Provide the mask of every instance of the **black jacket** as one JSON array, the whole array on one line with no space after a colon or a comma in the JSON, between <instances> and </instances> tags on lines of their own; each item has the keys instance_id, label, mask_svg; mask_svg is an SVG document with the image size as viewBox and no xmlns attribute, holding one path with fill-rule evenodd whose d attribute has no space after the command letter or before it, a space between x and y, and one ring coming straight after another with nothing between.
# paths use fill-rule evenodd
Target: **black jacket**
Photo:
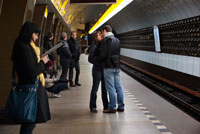
<instances>
[{"instance_id":1,"label":"black jacket","mask_svg":"<svg viewBox=\"0 0 200 134\"><path fill-rule=\"evenodd\" d=\"M115 37L113 36L115 35L111 35L109 36L104 38L101 44L100 52L98 56L97 57L97 61L101 62L102 63L104 68L120 68L120 41Z\"/></svg>"},{"instance_id":2,"label":"black jacket","mask_svg":"<svg viewBox=\"0 0 200 134\"><path fill-rule=\"evenodd\" d=\"M72 55L72 59L76 60L74 61L79 61L80 57L80 47L77 42L77 41L72 38L72 37L66 42L68 42L70 50Z\"/></svg>"},{"instance_id":3,"label":"black jacket","mask_svg":"<svg viewBox=\"0 0 200 134\"><path fill-rule=\"evenodd\" d=\"M46 35L46 37L44 37L44 49L43 47L44 52L45 52L52 48L52 44L50 39L49 41L49 39ZM50 60L54 61L55 59L55 57L53 53L52 53L48 55Z\"/></svg>"},{"instance_id":4,"label":"black jacket","mask_svg":"<svg viewBox=\"0 0 200 134\"><path fill-rule=\"evenodd\" d=\"M44 61L37 62L37 58L33 48L29 45L31 44L26 44L22 42L19 42L14 45L12 57L14 67L17 73L18 79L18 83L21 84L31 84L35 83L37 76L41 73L45 71ZM36 123L42 123L47 121L50 120L50 113L48 99L46 91L44 87L43 88L40 82L39 85L37 92L38 97L37 116Z\"/></svg>"},{"instance_id":5,"label":"black jacket","mask_svg":"<svg viewBox=\"0 0 200 134\"><path fill-rule=\"evenodd\" d=\"M67 65L70 61L72 57L71 50L70 52L69 46L67 42L68 41L61 40L60 42L64 43L63 44L60 48L58 48L57 52L59 56L60 54L60 62L62 66L65 66L66 63Z\"/></svg>"},{"instance_id":6,"label":"black jacket","mask_svg":"<svg viewBox=\"0 0 200 134\"><path fill-rule=\"evenodd\" d=\"M99 54L99 46L100 44L96 45L91 45L89 49L89 52L88 61L96 67L94 68L98 68L102 69L103 67L102 63L100 63L100 62L96 60L96 58Z\"/></svg>"}]
</instances>

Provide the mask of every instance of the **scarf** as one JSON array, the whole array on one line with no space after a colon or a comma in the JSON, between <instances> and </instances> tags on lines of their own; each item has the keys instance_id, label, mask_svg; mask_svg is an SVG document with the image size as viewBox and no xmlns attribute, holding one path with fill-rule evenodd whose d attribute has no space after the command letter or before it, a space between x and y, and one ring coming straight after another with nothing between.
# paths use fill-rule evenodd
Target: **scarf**
<instances>
[{"instance_id":1,"label":"scarf","mask_svg":"<svg viewBox=\"0 0 200 134\"><path fill-rule=\"evenodd\" d=\"M107 36L115 35L111 32L107 32L104 36L104 38L109 37Z\"/></svg>"},{"instance_id":2,"label":"scarf","mask_svg":"<svg viewBox=\"0 0 200 134\"><path fill-rule=\"evenodd\" d=\"M38 63L39 63L41 59L40 58L40 51L39 46L38 48L32 40L30 43L30 44L34 50L37 57L37 59ZM39 76L40 81L43 87L44 85L45 87L45 81L43 73L40 73Z\"/></svg>"}]
</instances>

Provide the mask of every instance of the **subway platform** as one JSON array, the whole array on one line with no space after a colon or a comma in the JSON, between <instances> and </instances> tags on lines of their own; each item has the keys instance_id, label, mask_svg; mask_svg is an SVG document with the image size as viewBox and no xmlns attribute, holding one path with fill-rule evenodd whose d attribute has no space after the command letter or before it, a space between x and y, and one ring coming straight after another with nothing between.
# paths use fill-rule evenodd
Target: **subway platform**
<instances>
[{"instance_id":1,"label":"subway platform","mask_svg":"<svg viewBox=\"0 0 200 134\"><path fill-rule=\"evenodd\" d=\"M87 56L81 54L80 67L81 65L80 83L83 85L80 87L71 87L70 90L65 91L61 92L62 98L49 98L50 108L51 110L52 120L44 124L37 124L34 134L173 134L200 134L200 124L189 116L159 96L154 93L150 90L126 74L121 71L121 77L122 85L124 90L125 106L125 112L121 113L111 114L107 114L103 113L102 106L101 95L101 91L99 88L97 103L98 113L90 113L89 108L89 103L90 93L92 85L92 74L91 76L92 65L87 62ZM0 125L0 134L18 134L20 126L18 125Z\"/></svg>"}]
</instances>

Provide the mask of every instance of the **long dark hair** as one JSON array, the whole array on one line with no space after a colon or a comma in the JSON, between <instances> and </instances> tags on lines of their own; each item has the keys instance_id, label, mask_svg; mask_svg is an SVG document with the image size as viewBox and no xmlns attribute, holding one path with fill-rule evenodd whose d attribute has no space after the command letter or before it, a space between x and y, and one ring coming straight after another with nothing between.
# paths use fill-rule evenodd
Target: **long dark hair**
<instances>
[{"instance_id":1,"label":"long dark hair","mask_svg":"<svg viewBox=\"0 0 200 134\"><path fill-rule=\"evenodd\" d=\"M13 60L15 53L14 55L15 51L15 47L16 48L18 44L23 43L29 45L32 39L32 34L34 33L38 33L39 35L41 31L37 24L35 24L31 22L25 22L23 26L22 26L19 34L16 40L15 41L13 49L12 58Z\"/></svg>"},{"instance_id":2,"label":"long dark hair","mask_svg":"<svg viewBox=\"0 0 200 134\"><path fill-rule=\"evenodd\" d=\"M97 45L98 43L97 38L98 34L101 34L101 31L95 31L92 35L92 36L91 44L95 45L93 44Z\"/></svg>"},{"instance_id":3,"label":"long dark hair","mask_svg":"<svg viewBox=\"0 0 200 134\"><path fill-rule=\"evenodd\" d=\"M34 33L38 33L39 35L41 31L37 24L30 22L25 22L21 29L19 34L15 42L16 44L18 41L28 44L30 43L32 39L32 34Z\"/></svg>"}]
</instances>

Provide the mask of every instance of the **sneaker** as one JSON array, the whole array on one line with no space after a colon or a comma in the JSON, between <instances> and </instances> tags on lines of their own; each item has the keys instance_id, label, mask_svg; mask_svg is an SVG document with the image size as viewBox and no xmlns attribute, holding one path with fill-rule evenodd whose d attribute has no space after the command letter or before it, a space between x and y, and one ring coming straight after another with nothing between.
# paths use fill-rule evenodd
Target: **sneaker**
<instances>
[{"instance_id":1,"label":"sneaker","mask_svg":"<svg viewBox=\"0 0 200 134\"><path fill-rule=\"evenodd\" d=\"M79 83L74 84L77 86L81 86L81 84Z\"/></svg>"},{"instance_id":2,"label":"sneaker","mask_svg":"<svg viewBox=\"0 0 200 134\"><path fill-rule=\"evenodd\" d=\"M114 109L107 109L102 111L104 112L102 113L116 113L116 110Z\"/></svg>"},{"instance_id":3,"label":"sneaker","mask_svg":"<svg viewBox=\"0 0 200 134\"><path fill-rule=\"evenodd\" d=\"M52 97L58 98L61 98L62 96L58 94L52 94L51 93Z\"/></svg>"},{"instance_id":4,"label":"sneaker","mask_svg":"<svg viewBox=\"0 0 200 134\"><path fill-rule=\"evenodd\" d=\"M96 108L92 108L91 107L90 112L95 113L97 113L98 112Z\"/></svg>"},{"instance_id":5,"label":"sneaker","mask_svg":"<svg viewBox=\"0 0 200 134\"><path fill-rule=\"evenodd\" d=\"M118 108L117 107L117 111L120 112L124 112L124 109Z\"/></svg>"}]
</instances>

